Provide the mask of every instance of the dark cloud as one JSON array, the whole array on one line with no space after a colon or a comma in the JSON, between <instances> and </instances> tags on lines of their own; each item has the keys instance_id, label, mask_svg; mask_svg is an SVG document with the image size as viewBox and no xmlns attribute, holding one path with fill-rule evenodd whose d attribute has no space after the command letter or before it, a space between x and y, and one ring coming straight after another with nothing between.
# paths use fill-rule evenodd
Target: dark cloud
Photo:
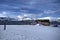
<instances>
[{"instance_id":1,"label":"dark cloud","mask_svg":"<svg viewBox=\"0 0 60 40\"><path fill-rule=\"evenodd\" d=\"M0 13L1 11L4 12L2 11L10 12L11 14L15 14L16 15L22 13L30 13L37 14L42 13L46 10L59 10L60 8L60 0L0 0ZM48 15L43 15L46 16ZM58 13L60 13L59 11ZM11 13L11 12L12 12L13 13Z\"/></svg>"},{"instance_id":2,"label":"dark cloud","mask_svg":"<svg viewBox=\"0 0 60 40\"><path fill-rule=\"evenodd\" d=\"M53 3L56 3L60 4L60 0L57 0Z\"/></svg>"}]
</instances>

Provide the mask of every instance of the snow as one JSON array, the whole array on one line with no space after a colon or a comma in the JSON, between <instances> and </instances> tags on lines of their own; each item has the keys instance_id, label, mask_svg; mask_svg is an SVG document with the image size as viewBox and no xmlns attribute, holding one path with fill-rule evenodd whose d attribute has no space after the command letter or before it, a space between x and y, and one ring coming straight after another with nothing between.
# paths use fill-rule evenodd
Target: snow
<instances>
[{"instance_id":1,"label":"snow","mask_svg":"<svg viewBox=\"0 0 60 40\"><path fill-rule=\"evenodd\" d=\"M54 17L43 17L41 18L36 18L39 19L44 20L48 19L50 21L56 21L58 19Z\"/></svg>"},{"instance_id":2,"label":"snow","mask_svg":"<svg viewBox=\"0 0 60 40\"><path fill-rule=\"evenodd\" d=\"M0 25L0 40L60 40L60 27L54 27L39 25L41 26L36 25L38 26L34 25L7 25L7 29L5 30L3 30L3 25Z\"/></svg>"}]
</instances>

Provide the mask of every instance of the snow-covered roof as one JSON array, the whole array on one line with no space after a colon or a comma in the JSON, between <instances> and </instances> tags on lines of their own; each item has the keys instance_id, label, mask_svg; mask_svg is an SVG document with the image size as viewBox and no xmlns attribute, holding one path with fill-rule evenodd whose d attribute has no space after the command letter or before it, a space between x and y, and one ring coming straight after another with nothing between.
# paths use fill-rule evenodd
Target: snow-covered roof
<instances>
[{"instance_id":1,"label":"snow-covered roof","mask_svg":"<svg viewBox=\"0 0 60 40\"><path fill-rule=\"evenodd\" d=\"M42 18L36 18L39 19L52 19L49 17L44 17Z\"/></svg>"},{"instance_id":2,"label":"snow-covered roof","mask_svg":"<svg viewBox=\"0 0 60 40\"><path fill-rule=\"evenodd\" d=\"M47 19L51 21L54 21L58 20L54 17L43 17L41 18L36 18L39 19L46 20Z\"/></svg>"}]
</instances>

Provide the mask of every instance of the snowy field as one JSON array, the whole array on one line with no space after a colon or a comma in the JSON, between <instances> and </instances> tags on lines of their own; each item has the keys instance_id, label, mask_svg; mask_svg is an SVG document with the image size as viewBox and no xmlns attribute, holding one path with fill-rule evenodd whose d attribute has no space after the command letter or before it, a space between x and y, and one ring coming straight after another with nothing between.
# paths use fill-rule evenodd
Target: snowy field
<instances>
[{"instance_id":1,"label":"snowy field","mask_svg":"<svg viewBox=\"0 0 60 40\"><path fill-rule=\"evenodd\" d=\"M0 25L0 40L60 40L60 27L54 27L44 26L40 25L42 26L32 25L7 25L7 29L5 30L2 29L4 28L3 25Z\"/></svg>"}]
</instances>

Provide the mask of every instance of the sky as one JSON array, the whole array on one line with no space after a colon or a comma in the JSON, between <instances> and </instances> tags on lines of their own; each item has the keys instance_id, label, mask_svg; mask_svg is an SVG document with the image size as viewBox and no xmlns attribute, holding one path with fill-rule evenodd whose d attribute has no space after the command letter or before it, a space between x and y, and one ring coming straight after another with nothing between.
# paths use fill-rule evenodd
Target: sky
<instances>
[{"instance_id":1,"label":"sky","mask_svg":"<svg viewBox=\"0 0 60 40\"><path fill-rule=\"evenodd\" d=\"M15 18L20 17L18 18L25 17L35 18L48 17L52 17L59 18L60 16L60 0L0 0L0 17L3 17L1 16L6 17L4 16Z\"/></svg>"}]
</instances>

